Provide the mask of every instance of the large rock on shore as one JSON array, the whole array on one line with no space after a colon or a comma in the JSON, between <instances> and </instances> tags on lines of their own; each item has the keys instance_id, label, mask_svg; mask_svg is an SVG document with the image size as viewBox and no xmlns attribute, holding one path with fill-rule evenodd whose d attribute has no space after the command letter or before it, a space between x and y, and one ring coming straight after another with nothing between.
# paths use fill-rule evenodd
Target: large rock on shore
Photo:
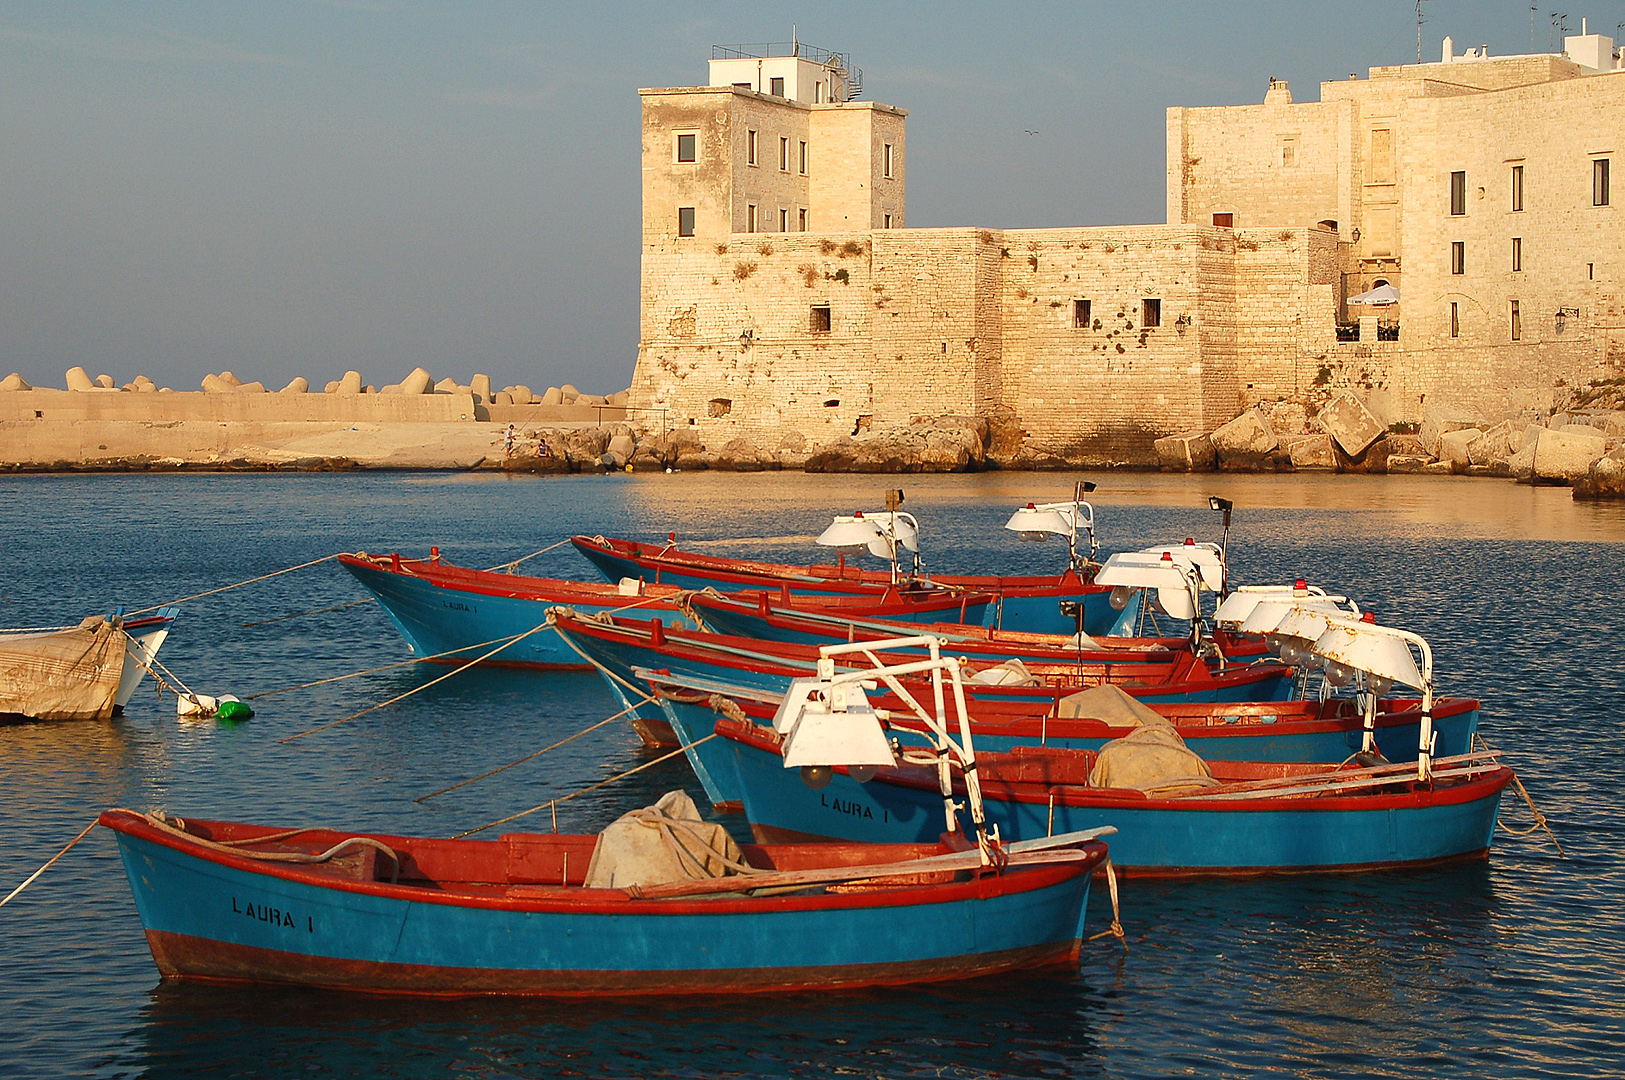
<instances>
[{"instance_id":1,"label":"large rock on shore","mask_svg":"<svg viewBox=\"0 0 1625 1080\"><path fill-rule=\"evenodd\" d=\"M1536 441L1533 462L1533 478L1536 483L1571 484L1587 475L1593 466L1606 453L1606 441L1601 434L1586 434L1577 432L1545 430Z\"/></svg>"},{"instance_id":2,"label":"large rock on shore","mask_svg":"<svg viewBox=\"0 0 1625 1080\"><path fill-rule=\"evenodd\" d=\"M292 395L297 394L306 394L309 390L309 381L302 376L293 378L279 393Z\"/></svg>"},{"instance_id":3,"label":"large rock on shore","mask_svg":"<svg viewBox=\"0 0 1625 1080\"><path fill-rule=\"evenodd\" d=\"M1576 480L1574 484L1573 499L1580 500L1625 499L1625 448L1617 448L1613 452L1598 459L1590 468L1585 476Z\"/></svg>"},{"instance_id":4,"label":"large rock on shore","mask_svg":"<svg viewBox=\"0 0 1625 1080\"><path fill-rule=\"evenodd\" d=\"M1278 439L1262 409L1255 408L1247 411L1214 431L1210 437L1221 468L1236 471L1269 471L1275 469L1273 455L1278 446Z\"/></svg>"},{"instance_id":5,"label":"large rock on shore","mask_svg":"<svg viewBox=\"0 0 1625 1080\"><path fill-rule=\"evenodd\" d=\"M1216 455L1212 441L1207 433L1200 431L1190 431L1157 439L1153 444L1162 471L1185 472L1210 471L1216 463Z\"/></svg>"},{"instance_id":6,"label":"large rock on shore","mask_svg":"<svg viewBox=\"0 0 1625 1080\"><path fill-rule=\"evenodd\" d=\"M1345 391L1332 398L1321 410L1317 418L1317 423L1347 456L1357 458L1385 434L1385 427L1369 409L1353 394Z\"/></svg>"},{"instance_id":7,"label":"large rock on shore","mask_svg":"<svg viewBox=\"0 0 1625 1080\"><path fill-rule=\"evenodd\" d=\"M1484 434L1477 427L1452 430L1441 435L1436 455L1439 460L1450 462L1454 471L1464 472L1469 465L1473 464L1469 451L1469 446Z\"/></svg>"},{"instance_id":8,"label":"large rock on shore","mask_svg":"<svg viewBox=\"0 0 1625 1080\"><path fill-rule=\"evenodd\" d=\"M1463 406L1445 402L1430 402L1425 406L1418 435L1426 452L1436 457L1440 457L1440 442L1444 434L1453 431L1479 426L1481 419L1477 411Z\"/></svg>"},{"instance_id":9,"label":"large rock on shore","mask_svg":"<svg viewBox=\"0 0 1625 1080\"><path fill-rule=\"evenodd\" d=\"M985 464L985 442L988 426L982 418L959 417L940 417L901 428L885 429L855 437L846 435L808 456L804 467L807 472L902 473L975 471Z\"/></svg>"},{"instance_id":10,"label":"large rock on shore","mask_svg":"<svg viewBox=\"0 0 1625 1080\"><path fill-rule=\"evenodd\" d=\"M1338 460L1334 449L1332 435L1311 435L1293 439L1288 447L1289 458L1294 469L1300 471L1335 471L1338 465Z\"/></svg>"},{"instance_id":11,"label":"large rock on shore","mask_svg":"<svg viewBox=\"0 0 1625 1080\"><path fill-rule=\"evenodd\" d=\"M21 391L33 389L20 374L13 372L0 382L0 391Z\"/></svg>"},{"instance_id":12,"label":"large rock on shore","mask_svg":"<svg viewBox=\"0 0 1625 1080\"><path fill-rule=\"evenodd\" d=\"M67 389L71 391L91 391L95 389L95 384L85 369L81 366L73 366L65 372L65 384Z\"/></svg>"}]
</instances>

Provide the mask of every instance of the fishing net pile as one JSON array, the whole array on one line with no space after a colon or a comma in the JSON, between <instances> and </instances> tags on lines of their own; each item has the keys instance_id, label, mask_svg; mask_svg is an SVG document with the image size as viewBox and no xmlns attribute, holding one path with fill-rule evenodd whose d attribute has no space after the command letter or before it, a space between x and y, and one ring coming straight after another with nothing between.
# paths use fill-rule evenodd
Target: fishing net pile
<instances>
[{"instance_id":1,"label":"fishing net pile","mask_svg":"<svg viewBox=\"0 0 1625 1080\"><path fill-rule=\"evenodd\" d=\"M1108 742L1099 750L1089 781L1095 787L1137 790L1160 795L1218 785L1204 761L1186 746L1171 722L1115 685L1108 684L1066 697L1060 703L1060 716L1068 718L1098 719L1113 727L1132 728L1128 734Z\"/></svg>"}]
</instances>

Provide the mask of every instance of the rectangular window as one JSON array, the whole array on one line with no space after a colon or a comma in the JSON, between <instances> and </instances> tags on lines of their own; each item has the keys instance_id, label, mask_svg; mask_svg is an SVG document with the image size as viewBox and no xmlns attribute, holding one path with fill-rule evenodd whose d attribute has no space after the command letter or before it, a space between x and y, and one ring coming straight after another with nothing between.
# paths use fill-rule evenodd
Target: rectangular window
<instances>
[{"instance_id":1,"label":"rectangular window","mask_svg":"<svg viewBox=\"0 0 1625 1080\"><path fill-rule=\"evenodd\" d=\"M813 305L810 310L810 318L809 327L812 332L829 332L831 328L831 310L829 305Z\"/></svg>"},{"instance_id":2,"label":"rectangular window","mask_svg":"<svg viewBox=\"0 0 1625 1080\"><path fill-rule=\"evenodd\" d=\"M1212 213L1212 223L1215 227L1234 228L1234 212L1227 212L1225 213Z\"/></svg>"},{"instance_id":3,"label":"rectangular window","mask_svg":"<svg viewBox=\"0 0 1625 1080\"><path fill-rule=\"evenodd\" d=\"M1610 205L1609 180L1609 159L1605 158L1593 159L1593 181L1592 204L1596 206Z\"/></svg>"},{"instance_id":4,"label":"rectangular window","mask_svg":"<svg viewBox=\"0 0 1625 1080\"><path fill-rule=\"evenodd\" d=\"M1281 155L1280 162L1283 167L1294 167L1296 163L1296 153L1298 146L1298 140L1294 137L1284 137L1281 142Z\"/></svg>"},{"instance_id":5,"label":"rectangular window","mask_svg":"<svg viewBox=\"0 0 1625 1080\"><path fill-rule=\"evenodd\" d=\"M788 220L789 210L782 208L779 211L779 232L789 232Z\"/></svg>"},{"instance_id":6,"label":"rectangular window","mask_svg":"<svg viewBox=\"0 0 1625 1080\"><path fill-rule=\"evenodd\" d=\"M1141 328L1152 328L1160 326L1161 320L1161 299L1143 299L1142 306Z\"/></svg>"},{"instance_id":7,"label":"rectangular window","mask_svg":"<svg viewBox=\"0 0 1625 1080\"><path fill-rule=\"evenodd\" d=\"M883 215L883 228L888 229L892 229L892 215L888 213Z\"/></svg>"},{"instance_id":8,"label":"rectangular window","mask_svg":"<svg viewBox=\"0 0 1625 1080\"><path fill-rule=\"evenodd\" d=\"M1511 239L1511 271L1518 272L1522 270L1522 248L1521 237L1515 237Z\"/></svg>"},{"instance_id":9,"label":"rectangular window","mask_svg":"<svg viewBox=\"0 0 1625 1080\"><path fill-rule=\"evenodd\" d=\"M799 231L806 232L808 223L808 212L806 208L800 208L798 211L798 221Z\"/></svg>"},{"instance_id":10,"label":"rectangular window","mask_svg":"<svg viewBox=\"0 0 1625 1080\"><path fill-rule=\"evenodd\" d=\"M1451 275L1464 275L1464 242L1457 241L1451 243Z\"/></svg>"},{"instance_id":11,"label":"rectangular window","mask_svg":"<svg viewBox=\"0 0 1625 1080\"><path fill-rule=\"evenodd\" d=\"M747 204L746 213L746 233L753 233L757 232L758 218L757 208L756 204Z\"/></svg>"},{"instance_id":12,"label":"rectangular window","mask_svg":"<svg viewBox=\"0 0 1625 1080\"><path fill-rule=\"evenodd\" d=\"M883 176L887 178L893 178L893 149L892 144L886 143L883 146L882 162L883 166Z\"/></svg>"},{"instance_id":13,"label":"rectangular window","mask_svg":"<svg viewBox=\"0 0 1625 1080\"><path fill-rule=\"evenodd\" d=\"M676 135L676 161L680 163L692 163L696 161L697 135L690 133Z\"/></svg>"},{"instance_id":14,"label":"rectangular window","mask_svg":"<svg viewBox=\"0 0 1625 1080\"><path fill-rule=\"evenodd\" d=\"M1450 174L1450 215L1455 216L1461 216L1466 214L1466 197L1467 188L1465 171L1455 171Z\"/></svg>"},{"instance_id":15,"label":"rectangular window","mask_svg":"<svg viewBox=\"0 0 1625 1080\"><path fill-rule=\"evenodd\" d=\"M1091 324L1091 301L1087 299L1074 299L1072 303L1072 327L1081 329L1089 328Z\"/></svg>"},{"instance_id":16,"label":"rectangular window","mask_svg":"<svg viewBox=\"0 0 1625 1080\"><path fill-rule=\"evenodd\" d=\"M825 85L821 82L815 82L814 89L814 103L822 103L824 99L823 93Z\"/></svg>"},{"instance_id":17,"label":"rectangular window","mask_svg":"<svg viewBox=\"0 0 1625 1080\"><path fill-rule=\"evenodd\" d=\"M1450 327L1450 337L1455 338L1459 337L1460 328L1459 317L1459 304L1456 302L1451 302L1449 315Z\"/></svg>"},{"instance_id":18,"label":"rectangular window","mask_svg":"<svg viewBox=\"0 0 1625 1080\"><path fill-rule=\"evenodd\" d=\"M806 175L808 171L808 147L804 140L799 143L799 174Z\"/></svg>"},{"instance_id":19,"label":"rectangular window","mask_svg":"<svg viewBox=\"0 0 1625 1080\"><path fill-rule=\"evenodd\" d=\"M1520 301L1513 299L1510 303L1510 336L1512 341L1521 341L1521 314Z\"/></svg>"},{"instance_id":20,"label":"rectangular window","mask_svg":"<svg viewBox=\"0 0 1625 1080\"><path fill-rule=\"evenodd\" d=\"M695 235L695 207L678 207L678 236L683 237L691 237Z\"/></svg>"},{"instance_id":21,"label":"rectangular window","mask_svg":"<svg viewBox=\"0 0 1625 1080\"><path fill-rule=\"evenodd\" d=\"M770 79L770 93L775 96L784 97L785 81L783 77L774 77Z\"/></svg>"},{"instance_id":22,"label":"rectangular window","mask_svg":"<svg viewBox=\"0 0 1625 1080\"><path fill-rule=\"evenodd\" d=\"M789 171L789 139L786 137L781 137L780 144L779 167L781 171Z\"/></svg>"},{"instance_id":23,"label":"rectangular window","mask_svg":"<svg viewBox=\"0 0 1625 1080\"><path fill-rule=\"evenodd\" d=\"M749 129L747 131L747 165L755 167L758 163L758 131Z\"/></svg>"},{"instance_id":24,"label":"rectangular window","mask_svg":"<svg viewBox=\"0 0 1625 1080\"><path fill-rule=\"evenodd\" d=\"M1511 168L1511 211L1518 212L1524 210L1524 165L1516 165Z\"/></svg>"}]
</instances>

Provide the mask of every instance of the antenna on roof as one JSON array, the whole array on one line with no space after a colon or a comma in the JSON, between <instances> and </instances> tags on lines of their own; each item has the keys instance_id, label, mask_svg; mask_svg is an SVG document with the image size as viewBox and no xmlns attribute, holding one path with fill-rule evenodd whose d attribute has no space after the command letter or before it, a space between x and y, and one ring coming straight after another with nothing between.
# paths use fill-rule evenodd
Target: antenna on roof
<instances>
[{"instance_id":1,"label":"antenna on roof","mask_svg":"<svg viewBox=\"0 0 1625 1080\"><path fill-rule=\"evenodd\" d=\"M1425 20L1423 12L1423 5L1427 0L1416 0L1417 42L1417 62L1419 65L1422 61L1422 27Z\"/></svg>"},{"instance_id":2,"label":"antenna on roof","mask_svg":"<svg viewBox=\"0 0 1625 1080\"><path fill-rule=\"evenodd\" d=\"M795 23L792 23L792 57L799 57L799 42Z\"/></svg>"}]
</instances>

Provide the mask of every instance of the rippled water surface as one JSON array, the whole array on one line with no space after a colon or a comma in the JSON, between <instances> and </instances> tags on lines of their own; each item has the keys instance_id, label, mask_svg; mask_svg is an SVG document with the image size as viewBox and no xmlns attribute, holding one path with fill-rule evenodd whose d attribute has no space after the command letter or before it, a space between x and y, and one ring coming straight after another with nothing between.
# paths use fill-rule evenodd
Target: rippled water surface
<instances>
[{"instance_id":1,"label":"rippled water surface","mask_svg":"<svg viewBox=\"0 0 1625 1080\"><path fill-rule=\"evenodd\" d=\"M608 1004L481 1000L448 1002L159 983L109 834L98 829L0 914L0 1076L731 1076L1033 1077L1202 1075L1560 1077L1625 1074L1625 886L1622 825L1625 670L1625 506L1573 504L1566 490L1444 478L1108 476L1093 497L1105 550L1218 534L1209 492L1236 500L1232 561L1238 581L1310 580L1348 590L1388 622L1422 632L1434 644L1441 691L1483 698L1485 736L1504 748L1569 853L1560 859L1547 840L1499 832L1489 863L1423 872L1205 883L1125 883L1127 944L1090 942L1080 969L904 991ZM518 478L402 474L0 478L0 537L7 554L0 624L56 625L116 606L143 608L345 550L422 552L435 543L451 562L486 567L541 549L574 532L653 538L674 529L683 543L754 557L805 561L830 513L877 506L890 478L721 475ZM445 835L565 794L648 760L629 729L614 723L526 765L422 805L413 798L528 753L615 711L596 675L487 671L462 675L351 723L289 745L276 740L376 704L444 673L404 667L256 701L257 717L236 726L182 721L145 685L120 721L0 726L0 895L27 876L106 806L156 807L203 817ZM247 695L388 664L406 650L375 604L247 626L361 597L351 578L330 562L187 604L161 659L198 691ZM993 475L903 480L924 530L928 569L1049 570L1065 559L1057 545L1021 545L1000 527L1015 503L1066 497L1071 476ZM672 787L699 788L678 759L563 805L560 828L590 832ZM563 548L527 562L530 573L592 578L587 564ZM1509 794L1503 822L1527 828L1529 811Z\"/></svg>"}]
</instances>

